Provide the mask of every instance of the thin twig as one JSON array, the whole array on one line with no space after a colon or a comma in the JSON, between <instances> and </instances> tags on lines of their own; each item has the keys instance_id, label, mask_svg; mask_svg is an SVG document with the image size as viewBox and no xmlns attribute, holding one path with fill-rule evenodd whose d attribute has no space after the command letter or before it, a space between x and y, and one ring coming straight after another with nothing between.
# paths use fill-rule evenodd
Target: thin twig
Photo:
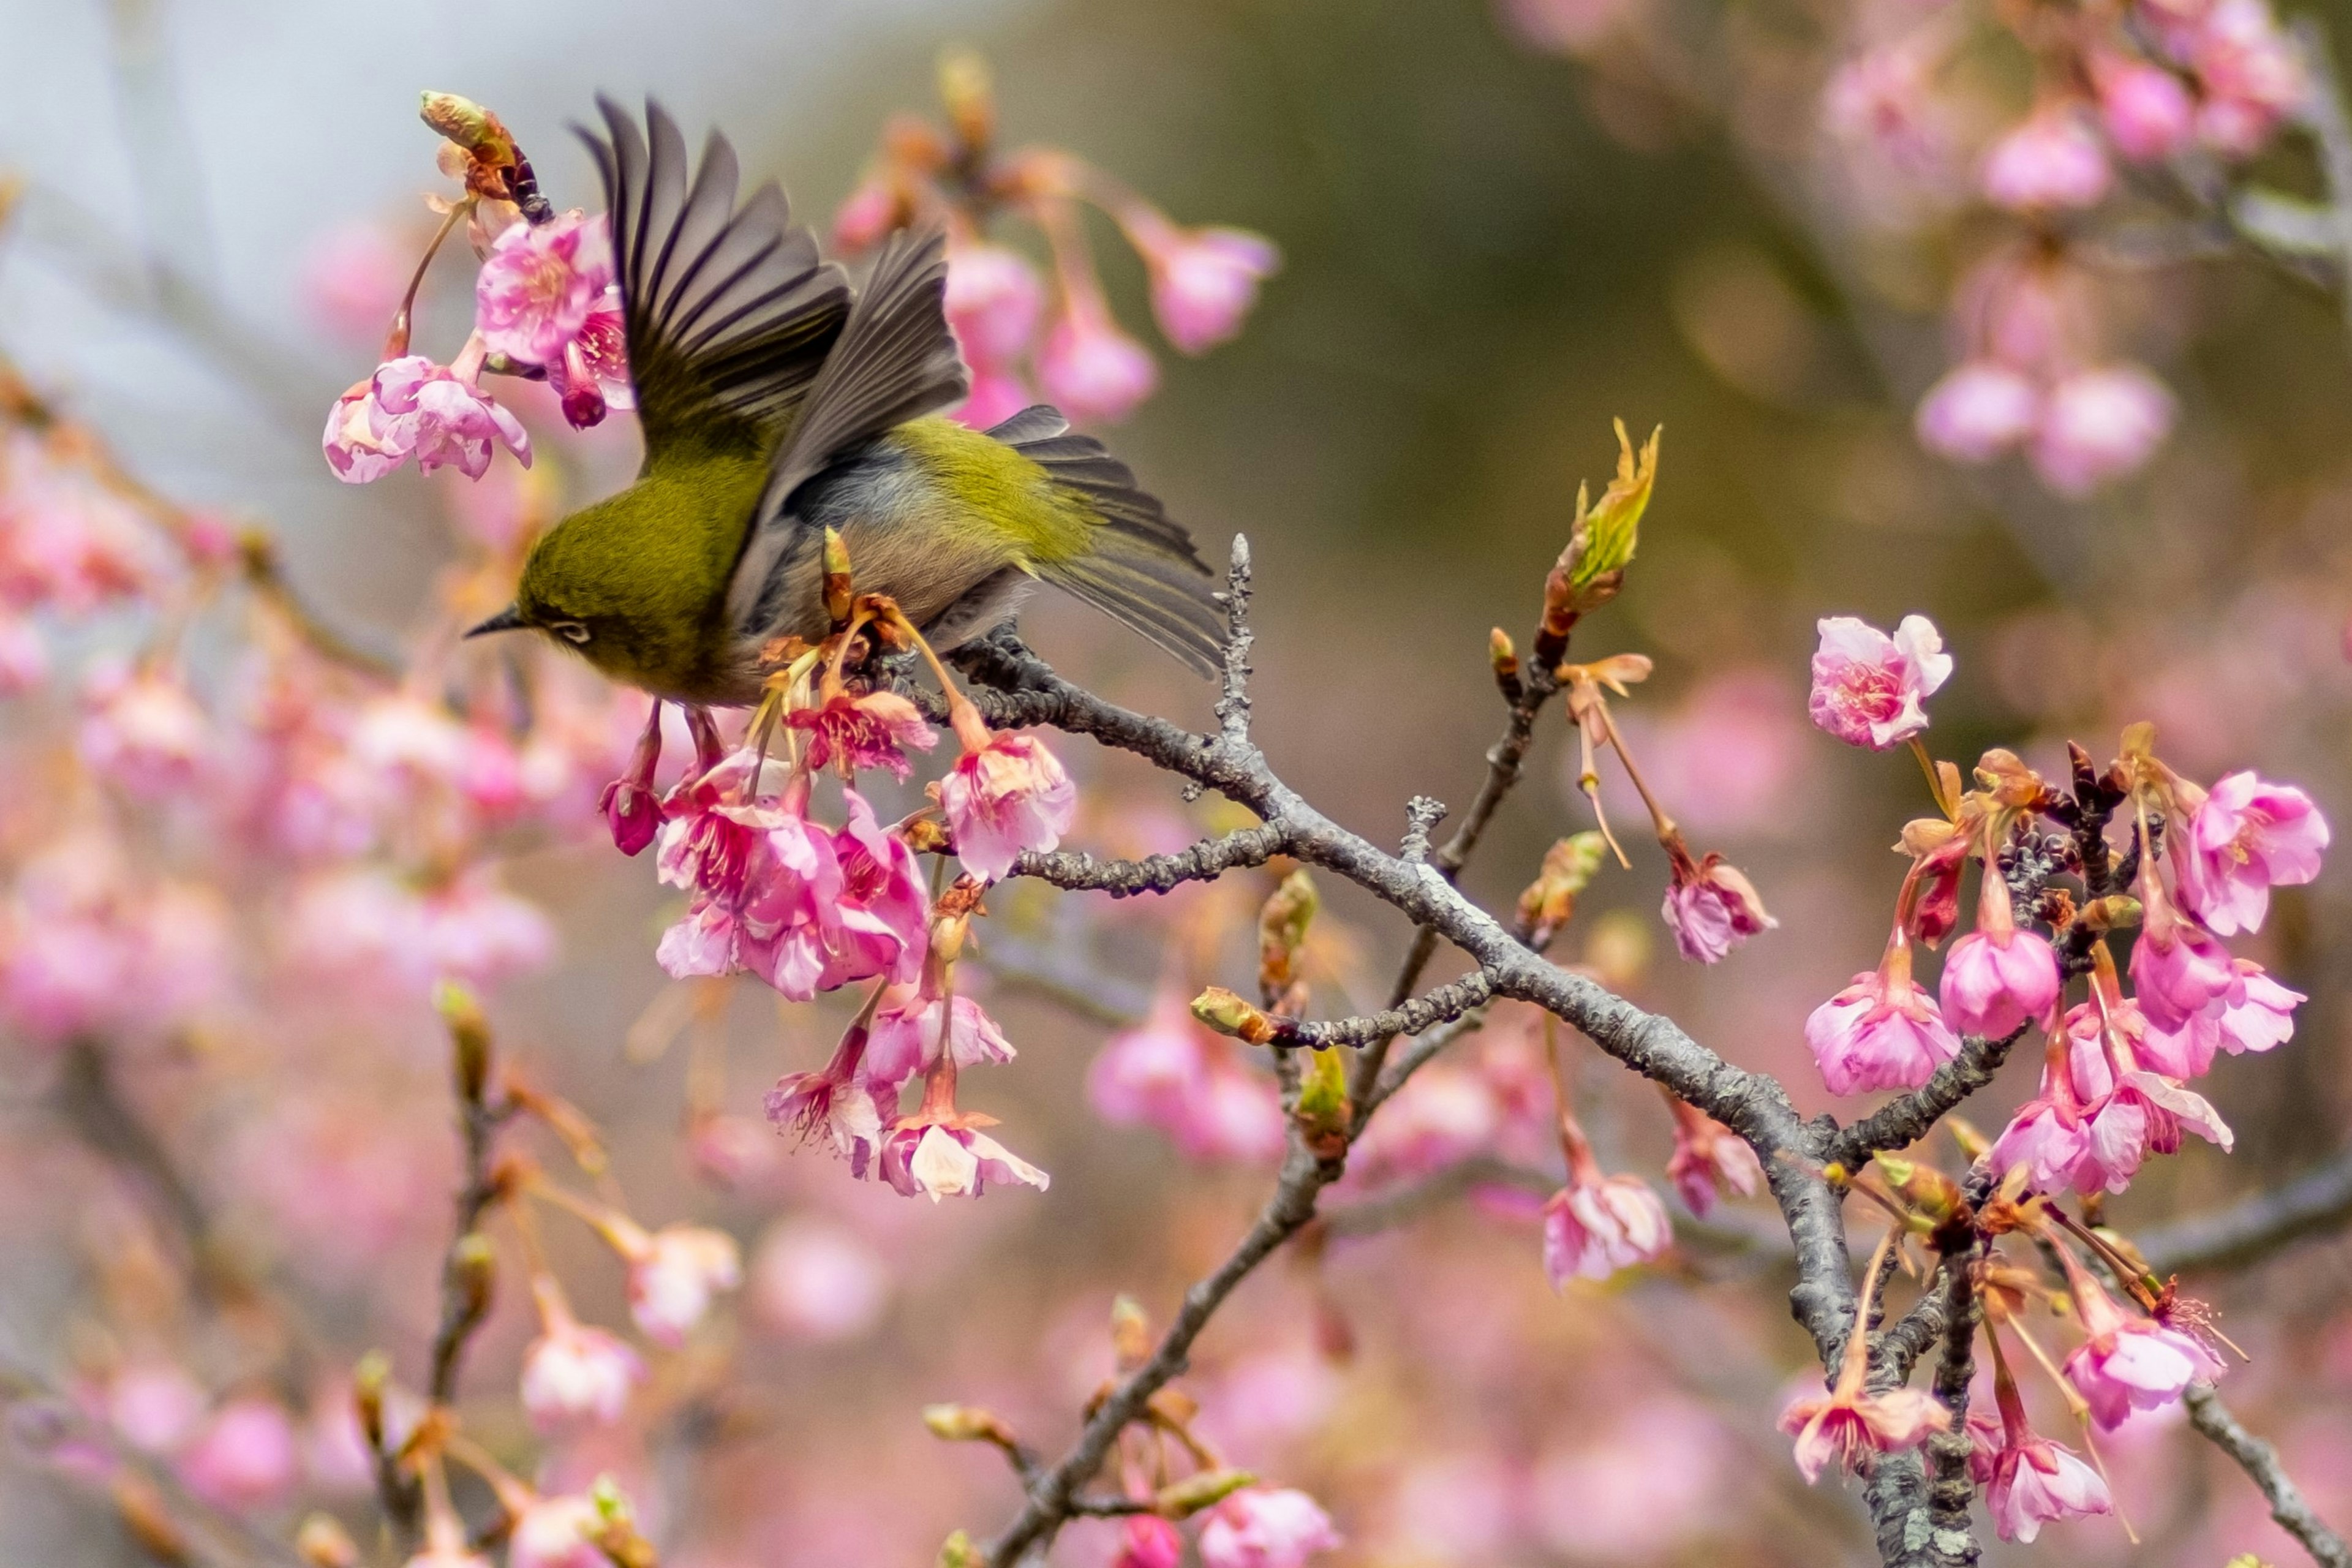
<instances>
[{"instance_id":1,"label":"thin twig","mask_svg":"<svg viewBox=\"0 0 2352 1568\"><path fill-rule=\"evenodd\" d=\"M2153 1272L2160 1277L2177 1272L2244 1267L2304 1238L2339 1230L2352 1222L2352 1148L2348 1148L2279 1188L2251 1195L2228 1207L2145 1229L2132 1238Z\"/></svg>"},{"instance_id":2,"label":"thin twig","mask_svg":"<svg viewBox=\"0 0 2352 1568\"><path fill-rule=\"evenodd\" d=\"M2284 1469L2273 1447L2242 1426L2208 1384L2189 1387L2184 1398L2191 1425L2242 1468L2268 1501L2272 1518L2303 1545L2321 1568L2352 1568L2352 1546L2318 1517Z\"/></svg>"}]
</instances>

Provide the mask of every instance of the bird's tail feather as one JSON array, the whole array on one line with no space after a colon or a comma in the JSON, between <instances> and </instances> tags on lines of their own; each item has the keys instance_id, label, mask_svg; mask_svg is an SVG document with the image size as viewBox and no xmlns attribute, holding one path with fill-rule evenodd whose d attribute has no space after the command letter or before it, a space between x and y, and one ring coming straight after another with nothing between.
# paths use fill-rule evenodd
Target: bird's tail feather
<instances>
[{"instance_id":1,"label":"bird's tail feather","mask_svg":"<svg viewBox=\"0 0 2352 1568\"><path fill-rule=\"evenodd\" d=\"M1071 560L1037 563L1038 576L1118 620L1202 676L1214 673L1224 645L1224 619L1214 598L1212 575L1185 528L1169 518L1160 501L1139 487L1131 471L1093 438L1071 432L1066 418L1048 405L1035 405L991 428L988 434L1041 465L1055 483L1082 500L1102 521L1088 552Z\"/></svg>"}]
</instances>

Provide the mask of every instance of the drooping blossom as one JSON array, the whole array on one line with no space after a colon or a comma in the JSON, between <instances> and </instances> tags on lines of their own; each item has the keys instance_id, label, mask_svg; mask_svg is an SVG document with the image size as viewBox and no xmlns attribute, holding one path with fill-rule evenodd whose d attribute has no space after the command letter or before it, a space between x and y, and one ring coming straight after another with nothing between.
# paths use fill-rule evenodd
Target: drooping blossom
<instances>
[{"instance_id":1,"label":"drooping blossom","mask_svg":"<svg viewBox=\"0 0 2352 1568\"><path fill-rule=\"evenodd\" d=\"M2095 54L2089 66L2097 98L2100 121L2110 142L2124 157L2137 163L2152 163L2169 158L2188 147L2196 132L2196 103L2179 76L2162 67L2109 53Z\"/></svg>"},{"instance_id":2,"label":"drooping blossom","mask_svg":"<svg viewBox=\"0 0 2352 1568\"><path fill-rule=\"evenodd\" d=\"M1817 727L1846 743L1885 752L1911 739L1929 727L1923 700L1938 690L1952 673L1953 664L1933 623L1921 615L1905 616L1892 637L1853 616L1827 617L1819 622L1820 645L1812 659L1809 710Z\"/></svg>"},{"instance_id":3,"label":"drooping blossom","mask_svg":"<svg viewBox=\"0 0 2352 1568\"><path fill-rule=\"evenodd\" d=\"M519 1512L509 1538L507 1568L609 1568L610 1559L594 1544L591 1534L601 1527L602 1519L594 1499L583 1493L535 1499Z\"/></svg>"},{"instance_id":4,"label":"drooping blossom","mask_svg":"<svg viewBox=\"0 0 2352 1568\"><path fill-rule=\"evenodd\" d=\"M927 1195L936 1202L949 1196L982 1196L990 1184L1021 1184L1045 1190L1050 1184L1048 1173L1024 1161L977 1129L934 1123L897 1126L883 1137L878 1165L882 1179L905 1196Z\"/></svg>"},{"instance_id":5,"label":"drooping blossom","mask_svg":"<svg viewBox=\"0 0 2352 1568\"><path fill-rule=\"evenodd\" d=\"M2085 1341L2063 1363L2063 1373L2089 1405L2092 1417L2102 1428L2113 1430L2134 1412L2157 1409L2177 1402L2190 1384L2216 1380L2226 1371L2224 1364L2198 1337L2149 1318L2128 1318L2062 1246L2075 1311L2086 1334Z\"/></svg>"},{"instance_id":6,"label":"drooping blossom","mask_svg":"<svg viewBox=\"0 0 2352 1568\"><path fill-rule=\"evenodd\" d=\"M787 724L809 736L808 766L816 771L838 764L845 778L860 771L884 769L903 781L912 770L904 750L931 751L938 736L910 700L892 691L877 690L858 695L840 691L817 707L794 709L787 716Z\"/></svg>"},{"instance_id":7,"label":"drooping blossom","mask_svg":"<svg viewBox=\"0 0 2352 1568\"><path fill-rule=\"evenodd\" d=\"M1732 948L1751 936L1777 927L1780 922L1766 910L1751 880L1713 851L1695 862L1681 847L1678 837L1672 847L1670 882L1661 914L1674 934L1678 952L1688 961L1710 964L1720 961Z\"/></svg>"},{"instance_id":8,"label":"drooping blossom","mask_svg":"<svg viewBox=\"0 0 2352 1568\"><path fill-rule=\"evenodd\" d=\"M2043 1523L2110 1512L2114 1506L2104 1477L2063 1445L2040 1437L2030 1426L2021 1399L1995 1341L1996 1398L2001 1415L1993 1444L1971 1443L1971 1477L1988 1489L1988 1505L2000 1538L2032 1543ZM1969 1436L1978 1438L1978 1410L1970 1406Z\"/></svg>"},{"instance_id":9,"label":"drooping blossom","mask_svg":"<svg viewBox=\"0 0 2352 1568\"><path fill-rule=\"evenodd\" d=\"M1148 350L1118 327L1097 298L1071 300L1049 330L1035 359L1036 371L1047 398L1076 420L1107 424L1121 422L1152 394L1158 385L1159 370Z\"/></svg>"},{"instance_id":10,"label":"drooping blossom","mask_svg":"<svg viewBox=\"0 0 2352 1568\"><path fill-rule=\"evenodd\" d=\"M1146 1512L1129 1516L1121 1522L1119 1551L1111 1560L1110 1568L1181 1568L1184 1546L1182 1536L1171 1521Z\"/></svg>"},{"instance_id":11,"label":"drooping blossom","mask_svg":"<svg viewBox=\"0 0 2352 1568\"><path fill-rule=\"evenodd\" d=\"M239 1512L261 1510L281 1502L299 1479L299 1458L292 1420L282 1404L266 1396L251 1395L231 1400L220 1408L179 1457L176 1468L192 1492L215 1505Z\"/></svg>"},{"instance_id":12,"label":"drooping blossom","mask_svg":"<svg viewBox=\"0 0 2352 1568\"><path fill-rule=\"evenodd\" d=\"M1200 1532L1198 1544L1203 1568L1299 1568L1317 1553L1339 1548L1344 1542L1328 1514L1307 1494L1295 1489L1252 1487L1234 1493L1212 1509Z\"/></svg>"},{"instance_id":13,"label":"drooping blossom","mask_svg":"<svg viewBox=\"0 0 2352 1568\"><path fill-rule=\"evenodd\" d=\"M1933 29L1922 29L1889 43L1864 48L1841 62L1830 76L1821 98L1822 124L1841 143L1868 157L1881 176L1874 184L1901 184L1907 196L1923 187L1932 194L1952 175L1957 130L1948 101L1934 81L1947 47Z\"/></svg>"},{"instance_id":14,"label":"drooping blossom","mask_svg":"<svg viewBox=\"0 0 2352 1568\"><path fill-rule=\"evenodd\" d=\"M1926 1391L1903 1385L1878 1393L1868 1389L1870 1321L1885 1255L1894 1237L1883 1238L1863 1277L1864 1283L1837 1373L1824 1394L1799 1396L1781 1412L1779 1429L1795 1438L1794 1459L1809 1486L1833 1464L1846 1472L1858 1470L1877 1455L1915 1447L1951 1426L1950 1411Z\"/></svg>"},{"instance_id":15,"label":"drooping blossom","mask_svg":"<svg viewBox=\"0 0 2352 1568\"><path fill-rule=\"evenodd\" d=\"M1981 176L1983 194L1993 205L2018 212L2090 207L2103 200L2113 186L2114 174L2104 149L2077 108L2070 104L2057 104L2038 110L1994 143L1987 155Z\"/></svg>"},{"instance_id":16,"label":"drooping blossom","mask_svg":"<svg viewBox=\"0 0 2352 1568\"><path fill-rule=\"evenodd\" d=\"M488 352L543 370L561 363L565 349L585 327L591 310L615 279L607 221L603 214L590 218L575 209L540 224L510 224L493 242L476 276L476 325Z\"/></svg>"},{"instance_id":17,"label":"drooping blossom","mask_svg":"<svg viewBox=\"0 0 2352 1568\"><path fill-rule=\"evenodd\" d=\"M535 1426L546 1434L580 1421L609 1425L620 1418L635 1384L644 1378L645 1365L634 1349L615 1335L575 1320L551 1276L533 1280L543 1331L524 1351L520 1378L520 1401Z\"/></svg>"},{"instance_id":18,"label":"drooping blossom","mask_svg":"<svg viewBox=\"0 0 2352 1568\"><path fill-rule=\"evenodd\" d=\"M2189 814L2185 833L2178 833L2168 847L2181 901L2207 928L2222 936L2258 931L2266 915L2272 886L2306 884L2317 876L2331 833L2325 818L2302 789L2263 781L2250 771L2238 772L2221 779Z\"/></svg>"},{"instance_id":19,"label":"drooping blossom","mask_svg":"<svg viewBox=\"0 0 2352 1568\"><path fill-rule=\"evenodd\" d=\"M1668 1096L1675 1121L1675 1143L1666 1169L1669 1180L1693 1215L1703 1219L1725 1192L1751 1197L1763 1180L1762 1165L1750 1145L1733 1131L1677 1098Z\"/></svg>"},{"instance_id":20,"label":"drooping blossom","mask_svg":"<svg viewBox=\"0 0 2352 1568\"><path fill-rule=\"evenodd\" d=\"M641 1231L626 1238L623 1249L627 1261L627 1293L633 1320L646 1336L657 1343L677 1349L707 1312L714 1293L733 1289L741 1282L740 1252L731 1237L709 1227L675 1224L647 1235Z\"/></svg>"},{"instance_id":21,"label":"drooping blossom","mask_svg":"<svg viewBox=\"0 0 2352 1568\"><path fill-rule=\"evenodd\" d=\"M856 790L844 787L845 824L832 837L832 854L839 873L839 900L824 932L824 962L814 985L821 992L877 976L900 984L913 979L922 967L929 904L920 867L906 841L880 827L870 806Z\"/></svg>"},{"instance_id":22,"label":"drooping blossom","mask_svg":"<svg viewBox=\"0 0 2352 1568\"><path fill-rule=\"evenodd\" d=\"M2032 380L2008 365L1981 358L1958 364L1930 387L1917 408L1915 424L1920 440L1928 449L1956 462L1987 463L2024 441L2039 426L2043 405L2042 393Z\"/></svg>"},{"instance_id":23,"label":"drooping blossom","mask_svg":"<svg viewBox=\"0 0 2352 1568\"><path fill-rule=\"evenodd\" d=\"M1047 852L1057 847L1076 816L1076 788L1047 747L1027 733L989 732L967 702L954 707L955 727L964 752L938 787L959 858L966 871L985 883L1002 879L1024 851Z\"/></svg>"},{"instance_id":24,"label":"drooping blossom","mask_svg":"<svg viewBox=\"0 0 2352 1568\"><path fill-rule=\"evenodd\" d=\"M853 1177L863 1178L879 1148L886 1119L895 1111L895 1092L886 1100L862 1072L871 1023L870 1012L853 1021L824 1069L784 1075L765 1098L765 1112L780 1132L808 1138L822 1132L838 1156L850 1161Z\"/></svg>"},{"instance_id":25,"label":"drooping blossom","mask_svg":"<svg viewBox=\"0 0 2352 1568\"><path fill-rule=\"evenodd\" d=\"M2032 1019L2052 1023L2063 984L2053 949L2040 934L2016 926L2008 886L1997 866L1988 865L1984 876L1977 928L1958 941L1948 956L1938 987L1943 1017L1954 1033L1994 1038L2005 1037Z\"/></svg>"},{"instance_id":26,"label":"drooping blossom","mask_svg":"<svg viewBox=\"0 0 2352 1568\"><path fill-rule=\"evenodd\" d=\"M833 834L807 817L808 774L794 775L776 798L764 795L767 768L755 748L743 748L698 777L681 782L666 802L657 860L659 879L693 895L687 914L665 933L656 950L656 961L674 977L752 972L793 1001L813 998L829 965L828 942L841 905L844 880Z\"/></svg>"},{"instance_id":27,"label":"drooping blossom","mask_svg":"<svg viewBox=\"0 0 2352 1568\"><path fill-rule=\"evenodd\" d=\"M331 410L321 444L331 469L344 482L362 483L383 477L413 456L424 473L447 464L478 479L487 470L495 447L503 445L527 468L532 458L529 435L513 415L483 392L473 377L479 368L479 353L471 352L448 367L419 355L409 355L382 363L370 379L347 389Z\"/></svg>"},{"instance_id":28,"label":"drooping blossom","mask_svg":"<svg viewBox=\"0 0 2352 1568\"><path fill-rule=\"evenodd\" d=\"M86 765L142 800L159 800L194 786L215 749L212 723L184 683L169 668L151 665L139 668L100 667L89 679L83 696L85 705L77 747Z\"/></svg>"},{"instance_id":29,"label":"drooping blossom","mask_svg":"<svg viewBox=\"0 0 2352 1568\"><path fill-rule=\"evenodd\" d=\"M2292 45L2265 0L2213 0L2210 5L2179 7L2183 19L2161 29L2174 54L2196 74L2200 90L2197 129L2200 142L2226 157L2246 158L2260 151L2284 121L2306 97L2305 74Z\"/></svg>"},{"instance_id":30,"label":"drooping blossom","mask_svg":"<svg viewBox=\"0 0 2352 1568\"><path fill-rule=\"evenodd\" d=\"M1909 940L1898 926L1878 970L1857 974L1853 984L1813 1011L1805 1024L1805 1037L1830 1090L1841 1095L1884 1089L1910 1089L1923 1085L1937 1068L1958 1056L1961 1046L1929 997L1912 979Z\"/></svg>"},{"instance_id":31,"label":"drooping blossom","mask_svg":"<svg viewBox=\"0 0 2352 1568\"><path fill-rule=\"evenodd\" d=\"M2245 982L2226 949L2210 933L2176 910L2152 867L2144 867L2140 885L2145 910L2143 929L2131 955L2130 971L2139 1008L2151 1027L2165 1031L2178 1030L2212 1005L2235 1005L2245 1000Z\"/></svg>"},{"instance_id":32,"label":"drooping blossom","mask_svg":"<svg viewBox=\"0 0 2352 1568\"><path fill-rule=\"evenodd\" d=\"M653 786L662 747L662 700L656 699L625 773L607 784L599 797L598 809L604 816L614 843L625 856L635 857L654 841L663 823L660 800Z\"/></svg>"},{"instance_id":33,"label":"drooping blossom","mask_svg":"<svg viewBox=\"0 0 2352 1568\"><path fill-rule=\"evenodd\" d=\"M2233 1145L2233 1134L2204 1098L2153 1073L2134 1070L2119 1074L2109 1094L2084 1109L2085 1138L2084 1152L2072 1174L2077 1191L2124 1191L2148 1154L2177 1152L2184 1131L2193 1131L2227 1152Z\"/></svg>"},{"instance_id":34,"label":"drooping blossom","mask_svg":"<svg viewBox=\"0 0 2352 1568\"><path fill-rule=\"evenodd\" d=\"M939 1061L943 1043L958 1068L1012 1061L1016 1051L976 999L961 994L947 997L927 994L919 988L896 995L887 993L873 1017L861 1070L867 1081L893 1091Z\"/></svg>"},{"instance_id":35,"label":"drooping blossom","mask_svg":"<svg viewBox=\"0 0 2352 1568\"><path fill-rule=\"evenodd\" d=\"M2058 380L2050 389L2028 454L2038 475L2053 489L2071 498L2085 496L2109 481L2136 471L2146 463L2170 431L2178 412L2172 395L2153 375L2137 366L2120 364L2079 371Z\"/></svg>"},{"instance_id":36,"label":"drooping blossom","mask_svg":"<svg viewBox=\"0 0 2352 1568\"><path fill-rule=\"evenodd\" d=\"M1196 355L1235 336L1255 300L1260 283L1279 267L1279 252L1271 241L1255 233L1228 227L1181 228L1146 208L1122 214L1122 222L1148 266L1153 312L1168 341L1184 353Z\"/></svg>"},{"instance_id":37,"label":"drooping blossom","mask_svg":"<svg viewBox=\"0 0 2352 1568\"><path fill-rule=\"evenodd\" d=\"M1044 308L1045 289L1034 267L1020 254L998 245L976 243L955 245L950 251L945 305L946 316L968 363L977 369L1007 370L1027 352L1035 336Z\"/></svg>"},{"instance_id":38,"label":"drooping blossom","mask_svg":"<svg viewBox=\"0 0 2352 1568\"><path fill-rule=\"evenodd\" d=\"M1571 1174L1570 1184L1547 1200L1543 1211L1543 1262L1548 1279L1559 1289L1571 1278L1604 1279L1620 1269L1654 1261L1664 1255L1672 1242L1672 1225L1662 1202L1650 1184L1632 1175L1603 1176L1594 1168Z\"/></svg>"}]
</instances>

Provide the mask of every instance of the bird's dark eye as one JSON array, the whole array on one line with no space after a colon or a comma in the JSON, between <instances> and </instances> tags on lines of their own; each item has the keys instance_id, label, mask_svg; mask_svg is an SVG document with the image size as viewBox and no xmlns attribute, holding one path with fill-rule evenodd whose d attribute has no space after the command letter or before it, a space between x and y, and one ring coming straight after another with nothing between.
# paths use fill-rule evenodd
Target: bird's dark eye
<instances>
[{"instance_id":1,"label":"bird's dark eye","mask_svg":"<svg viewBox=\"0 0 2352 1568\"><path fill-rule=\"evenodd\" d=\"M585 645L591 638L590 629L581 623L568 620L549 623L548 629L576 645Z\"/></svg>"}]
</instances>

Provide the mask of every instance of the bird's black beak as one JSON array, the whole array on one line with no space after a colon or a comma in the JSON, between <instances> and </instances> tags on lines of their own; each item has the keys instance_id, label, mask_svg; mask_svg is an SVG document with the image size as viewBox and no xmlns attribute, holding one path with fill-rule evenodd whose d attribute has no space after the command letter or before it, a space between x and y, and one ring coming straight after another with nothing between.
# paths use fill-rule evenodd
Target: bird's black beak
<instances>
[{"instance_id":1,"label":"bird's black beak","mask_svg":"<svg viewBox=\"0 0 2352 1568\"><path fill-rule=\"evenodd\" d=\"M511 605L503 610L472 627L463 634L467 639L484 635L525 628L528 624L521 616L518 606Z\"/></svg>"}]
</instances>

